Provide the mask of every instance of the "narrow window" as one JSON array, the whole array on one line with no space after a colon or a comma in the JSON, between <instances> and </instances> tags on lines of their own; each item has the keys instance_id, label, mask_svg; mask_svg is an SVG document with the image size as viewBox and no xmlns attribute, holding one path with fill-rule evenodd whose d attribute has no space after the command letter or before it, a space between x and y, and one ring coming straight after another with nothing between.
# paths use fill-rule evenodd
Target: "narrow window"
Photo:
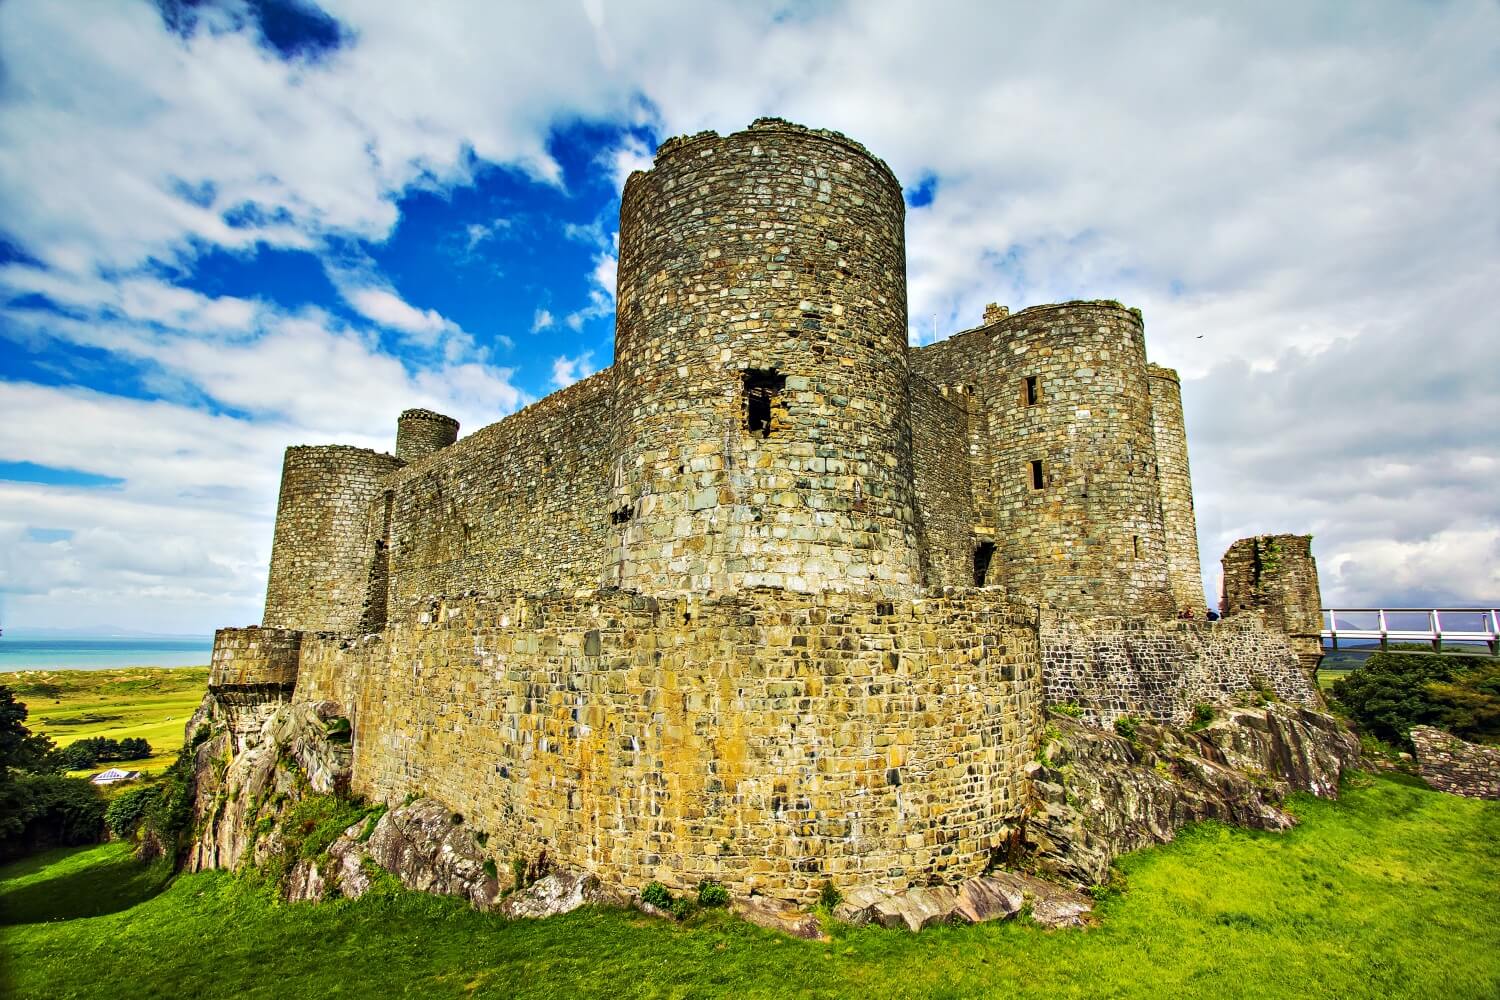
<instances>
[{"instance_id":1,"label":"narrow window","mask_svg":"<svg viewBox=\"0 0 1500 1000\"><path fill-rule=\"evenodd\" d=\"M1139 536L1132 536L1132 540L1133 554L1135 558L1140 558L1140 543Z\"/></svg>"},{"instance_id":2,"label":"narrow window","mask_svg":"<svg viewBox=\"0 0 1500 1000\"><path fill-rule=\"evenodd\" d=\"M786 377L770 371L752 369L744 372L745 416L745 429L752 433L767 438L773 433L773 413L781 407L781 395L785 389Z\"/></svg>"},{"instance_id":3,"label":"narrow window","mask_svg":"<svg viewBox=\"0 0 1500 1000\"><path fill-rule=\"evenodd\" d=\"M1023 392L1023 401L1025 406L1034 406L1040 403L1040 376L1025 376Z\"/></svg>"},{"instance_id":4,"label":"narrow window","mask_svg":"<svg viewBox=\"0 0 1500 1000\"><path fill-rule=\"evenodd\" d=\"M981 543L975 548L973 556L974 587L985 587L990 566L995 550L995 544L987 541Z\"/></svg>"},{"instance_id":5,"label":"narrow window","mask_svg":"<svg viewBox=\"0 0 1500 1000\"><path fill-rule=\"evenodd\" d=\"M1037 490L1043 489L1045 484L1044 476L1043 461L1040 459L1030 461L1030 476L1032 489Z\"/></svg>"}]
</instances>

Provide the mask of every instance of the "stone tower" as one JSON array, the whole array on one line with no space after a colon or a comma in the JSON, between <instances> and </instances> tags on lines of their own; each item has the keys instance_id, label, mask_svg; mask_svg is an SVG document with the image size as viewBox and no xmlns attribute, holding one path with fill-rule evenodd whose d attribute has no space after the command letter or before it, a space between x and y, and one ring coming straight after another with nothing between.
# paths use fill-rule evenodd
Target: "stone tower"
<instances>
[{"instance_id":1,"label":"stone tower","mask_svg":"<svg viewBox=\"0 0 1500 1000\"><path fill-rule=\"evenodd\" d=\"M920 583L914 510L907 356L904 209L901 189L888 167L858 144L839 135L762 118L745 131L722 137L709 132L664 143L650 171L631 175L622 197L614 370L610 547L602 583L645 592L724 592L763 585L802 591L908 592Z\"/></svg>"},{"instance_id":2,"label":"stone tower","mask_svg":"<svg viewBox=\"0 0 1500 1000\"><path fill-rule=\"evenodd\" d=\"M410 409L401 413L398 419L396 447L396 457L404 462L415 462L454 443L457 439L460 423L453 418L425 409Z\"/></svg>"},{"instance_id":3,"label":"stone tower","mask_svg":"<svg viewBox=\"0 0 1500 1000\"><path fill-rule=\"evenodd\" d=\"M403 464L391 455L358 448L335 446L293 446L285 452L263 622L266 627L318 631L335 631L347 634L360 632L376 553L375 540L369 534L371 506L383 489L383 477Z\"/></svg>"},{"instance_id":4,"label":"stone tower","mask_svg":"<svg viewBox=\"0 0 1500 1000\"><path fill-rule=\"evenodd\" d=\"M1221 611L1226 615L1252 610L1263 611L1267 625L1290 635L1300 660L1308 670L1315 669L1322 656L1321 634L1323 621L1320 590L1315 559L1311 552L1311 536L1282 534L1257 536L1238 540L1229 547L1222 560L1223 584Z\"/></svg>"},{"instance_id":5,"label":"stone tower","mask_svg":"<svg viewBox=\"0 0 1500 1000\"><path fill-rule=\"evenodd\" d=\"M1003 582L1017 595L1056 608L1089 613L1167 613L1173 610L1142 325L1139 314L1111 302L1075 302L1026 310L1003 320L996 343L1000 357L990 394L998 561Z\"/></svg>"},{"instance_id":6,"label":"stone tower","mask_svg":"<svg viewBox=\"0 0 1500 1000\"><path fill-rule=\"evenodd\" d=\"M1190 611L1195 618L1203 618L1206 612L1200 565L1180 382L1176 370L1152 364L1148 366L1151 408L1166 545L1169 581L1177 609Z\"/></svg>"}]
</instances>

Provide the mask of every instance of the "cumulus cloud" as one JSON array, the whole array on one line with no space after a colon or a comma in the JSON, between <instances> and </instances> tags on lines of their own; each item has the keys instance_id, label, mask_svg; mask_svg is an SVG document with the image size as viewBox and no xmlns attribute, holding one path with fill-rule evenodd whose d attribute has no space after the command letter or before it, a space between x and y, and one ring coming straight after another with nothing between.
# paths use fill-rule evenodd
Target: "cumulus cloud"
<instances>
[{"instance_id":1,"label":"cumulus cloud","mask_svg":"<svg viewBox=\"0 0 1500 1000\"><path fill-rule=\"evenodd\" d=\"M535 312L531 328L533 333L552 327L555 323L555 319L550 311L544 308L539 308Z\"/></svg>"},{"instance_id":2,"label":"cumulus cloud","mask_svg":"<svg viewBox=\"0 0 1500 1000\"><path fill-rule=\"evenodd\" d=\"M595 373L597 369L593 363L593 351L587 351L576 357L560 356L554 359L552 367L552 383L558 388L563 388Z\"/></svg>"}]
</instances>

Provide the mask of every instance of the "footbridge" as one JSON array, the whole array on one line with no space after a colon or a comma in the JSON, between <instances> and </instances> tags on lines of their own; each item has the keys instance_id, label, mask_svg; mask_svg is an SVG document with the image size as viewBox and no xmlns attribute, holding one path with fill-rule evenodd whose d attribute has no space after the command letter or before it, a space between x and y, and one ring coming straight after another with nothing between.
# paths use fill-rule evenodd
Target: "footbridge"
<instances>
[{"instance_id":1,"label":"footbridge","mask_svg":"<svg viewBox=\"0 0 1500 1000\"><path fill-rule=\"evenodd\" d=\"M1322 639L1332 649L1339 649L1341 642L1363 645L1375 641L1385 650L1391 642L1418 642L1430 644L1434 652L1441 652L1445 643L1454 646L1485 645L1491 655L1500 655L1500 608L1358 608L1354 609L1322 609L1323 622Z\"/></svg>"}]
</instances>

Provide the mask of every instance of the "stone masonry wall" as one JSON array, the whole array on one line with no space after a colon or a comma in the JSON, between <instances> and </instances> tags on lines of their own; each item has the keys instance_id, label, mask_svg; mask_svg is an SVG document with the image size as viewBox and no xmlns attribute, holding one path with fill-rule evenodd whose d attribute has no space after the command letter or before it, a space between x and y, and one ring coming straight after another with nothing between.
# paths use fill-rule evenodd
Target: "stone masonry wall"
<instances>
[{"instance_id":1,"label":"stone masonry wall","mask_svg":"<svg viewBox=\"0 0 1500 1000\"><path fill-rule=\"evenodd\" d=\"M1182 405L1180 380L1177 371L1152 364L1148 366L1152 422L1158 467L1158 478L1167 551L1169 581L1174 601L1179 612L1187 610L1196 618L1204 619L1206 612L1188 456L1188 445Z\"/></svg>"},{"instance_id":2,"label":"stone masonry wall","mask_svg":"<svg viewBox=\"0 0 1500 1000\"><path fill-rule=\"evenodd\" d=\"M402 466L400 460L391 455L345 446L288 447L284 460L263 622L264 626L314 631L359 632L364 620L370 573L375 554L368 537L371 506L380 493L385 475Z\"/></svg>"},{"instance_id":3,"label":"stone masonry wall","mask_svg":"<svg viewBox=\"0 0 1500 1000\"><path fill-rule=\"evenodd\" d=\"M1500 747L1472 744L1436 728L1417 726L1410 730L1418 770L1424 780L1439 790L1469 797L1500 800Z\"/></svg>"},{"instance_id":4,"label":"stone masonry wall","mask_svg":"<svg viewBox=\"0 0 1500 1000\"><path fill-rule=\"evenodd\" d=\"M1081 613L1164 613L1173 611L1142 328L1138 314L1113 302L1077 302L1031 308L910 353L913 370L936 383L972 385L980 407L988 414L995 516L997 580L1018 597ZM1033 482L1033 462L1040 461L1041 487ZM1028 393L1027 378L1036 378L1034 393Z\"/></svg>"},{"instance_id":5,"label":"stone masonry wall","mask_svg":"<svg viewBox=\"0 0 1500 1000\"><path fill-rule=\"evenodd\" d=\"M1227 615L1252 610L1262 611L1268 625L1291 636L1306 669L1314 670L1322 655L1321 634L1322 626L1321 599L1316 564L1311 552L1311 536L1284 534L1257 536L1236 541L1226 552L1222 560L1223 576L1222 612Z\"/></svg>"},{"instance_id":6,"label":"stone masonry wall","mask_svg":"<svg viewBox=\"0 0 1500 1000\"><path fill-rule=\"evenodd\" d=\"M298 700L340 700L354 723L354 791L389 801L416 791L439 799L489 834L493 853L586 868L617 884L692 886L705 876L721 880L736 894L760 893L811 902L826 877L842 888L868 884L898 887L976 874L1008 835L1022 805L1024 764L1035 750L1040 679L1034 624L998 600L974 597L889 602L750 591L723 600L655 599L609 591L578 599L474 599L428 603L377 637L307 640Z\"/></svg>"},{"instance_id":7,"label":"stone masonry wall","mask_svg":"<svg viewBox=\"0 0 1500 1000\"><path fill-rule=\"evenodd\" d=\"M614 464L610 508L614 521L604 584L646 593L725 593L764 585L800 592L849 591L908 597L921 586L915 526L907 357L904 200L890 169L851 139L764 118L732 136L704 133L663 143L651 170L631 175L622 196L614 368Z\"/></svg>"},{"instance_id":8,"label":"stone masonry wall","mask_svg":"<svg viewBox=\"0 0 1500 1000\"><path fill-rule=\"evenodd\" d=\"M915 493L923 558L923 578L928 587L968 587L974 585L973 556L974 542L972 489L968 446L969 396L953 390L940 391L919 378L912 379L912 423Z\"/></svg>"},{"instance_id":9,"label":"stone masonry wall","mask_svg":"<svg viewBox=\"0 0 1500 1000\"><path fill-rule=\"evenodd\" d=\"M1046 702L1050 705L1076 704L1084 709L1084 718L1105 726L1122 716L1179 724L1190 721L1195 704L1223 704L1239 693L1265 688L1273 691L1278 700L1310 708L1321 708L1322 702L1308 673L1301 668L1295 649L1284 634L1267 628L1257 614L1247 614L1213 623L1152 618L1109 618L1085 619L1047 613L1042 619L1041 638Z\"/></svg>"},{"instance_id":10,"label":"stone masonry wall","mask_svg":"<svg viewBox=\"0 0 1500 1000\"><path fill-rule=\"evenodd\" d=\"M279 706L291 700L298 676L303 632L287 629L248 627L216 630L210 666L209 690L224 717L237 751L242 751L257 739L265 721Z\"/></svg>"},{"instance_id":11,"label":"stone masonry wall","mask_svg":"<svg viewBox=\"0 0 1500 1000\"><path fill-rule=\"evenodd\" d=\"M390 607L417 599L443 594L594 589L602 565L607 532L608 440L610 372L606 370L556 393L404 469L386 484L393 495L389 545Z\"/></svg>"}]
</instances>

